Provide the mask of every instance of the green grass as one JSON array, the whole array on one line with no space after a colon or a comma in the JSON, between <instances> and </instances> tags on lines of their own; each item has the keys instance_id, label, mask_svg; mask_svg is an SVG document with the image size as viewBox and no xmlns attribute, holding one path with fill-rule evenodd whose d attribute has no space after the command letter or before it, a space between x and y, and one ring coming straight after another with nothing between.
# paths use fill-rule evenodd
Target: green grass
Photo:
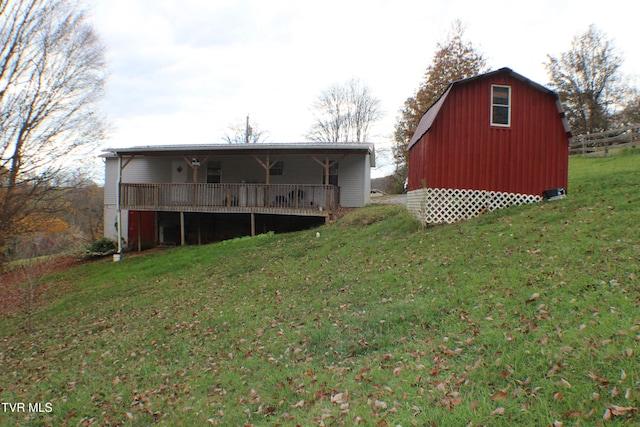
<instances>
[{"instance_id":1,"label":"green grass","mask_svg":"<svg viewBox=\"0 0 640 427\"><path fill-rule=\"evenodd\" d=\"M95 262L47 278L56 282L34 315L35 333L25 334L23 315L0 318L0 397L2 402L51 403L51 413L0 413L0 425L197 425L254 426L337 425L467 426L638 425L640 401L640 226L640 155L632 152L614 158L571 158L569 194L565 200L505 209L466 222L423 229L402 207L386 206L367 207L349 213L337 223L313 231L239 239L209 246L180 248L126 258L121 263Z\"/></svg>"}]
</instances>

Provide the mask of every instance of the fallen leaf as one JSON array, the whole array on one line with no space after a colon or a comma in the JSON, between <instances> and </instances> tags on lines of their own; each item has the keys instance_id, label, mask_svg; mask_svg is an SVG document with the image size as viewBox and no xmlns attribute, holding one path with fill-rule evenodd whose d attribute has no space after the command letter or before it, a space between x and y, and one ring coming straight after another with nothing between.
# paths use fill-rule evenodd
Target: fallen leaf
<instances>
[{"instance_id":1,"label":"fallen leaf","mask_svg":"<svg viewBox=\"0 0 640 427\"><path fill-rule=\"evenodd\" d=\"M582 411L578 410L570 410L572 411L565 412L562 417L566 419L567 418L581 418L582 416Z\"/></svg>"},{"instance_id":2,"label":"fallen leaf","mask_svg":"<svg viewBox=\"0 0 640 427\"><path fill-rule=\"evenodd\" d=\"M377 400L374 403L374 408L377 409L387 409L388 406L387 406L386 402Z\"/></svg>"},{"instance_id":3,"label":"fallen leaf","mask_svg":"<svg viewBox=\"0 0 640 427\"><path fill-rule=\"evenodd\" d=\"M614 386L610 393L612 398L615 398L620 395L621 392L618 390L617 386Z\"/></svg>"},{"instance_id":4,"label":"fallen leaf","mask_svg":"<svg viewBox=\"0 0 640 427\"><path fill-rule=\"evenodd\" d=\"M444 398L439 401L438 404L450 410L453 410L454 408L462 403L462 399L460 398Z\"/></svg>"},{"instance_id":5,"label":"fallen leaf","mask_svg":"<svg viewBox=\"0 0 640 427\"><path fill-rule=\"evenodd\" d=\"M507 399L507 393L505 390L501 390L491 395L491 399L494 400L502 400Z\"/></svg>"},{"instance_id":6,"label":"fallen leaf","mask_svg":"<svg viewBox=\"0 0 640 427\"><path fill-rule=\"evenodd\" d=\"M608 408L613 416L618 416L618 417L630 415L635 411L638 409L635 407L622 407L614 405L612 405L608 407Z\"/></svg>"},{"instance_id":7,"label":"fallen leaf","mask_svg":"<svg viewBox=\"0 0 640 427\"><path fill-rule=\"evenodd\" d=\"M572 385L566 380L562 378L557 384L564 387L568 388L572 388Z\"/></svg>"},{"instance_id":8,"label":"fallen leaf","mask_svg":"<svg viewBox=\"0 0 640 427\"><path fill-rule=\"evenodd\" d=\"M291 408L300 408L304 406L305 402L305 400L301 400L299 401L293 405L291 405Z\"/></svg>"},{"instance_id":9,"label":"fallen leaf","mask_svg":"<svg viewBox=\"0 0 640 427\"><path fill-rule=\"evenodd\" d=\"M344 401L348 400L348 393L346 392L341 392L331 396L331 402L336 404L340 404L346 402Z\"/></svg>"},{"instance_id":10,"label":"fallen leaf","mask_svg":"<svg viewBox=\"0 0 640 427\"><path fill-rule=\"evenodd\" d=\"M592 372L588 372L588 377L592 379L595 382L599 382L603 385L605 386L609 384L609 381L605 378L599 375Z\"/></svg>"},{"instance_id":11,"label":"fallen leaf","mask_svg":"<svg viewBox=\"0 0 640 427\"><path fill-rule=\"evenodd\" d=\"M505 411L505 408L503 407L499 407L495 409L490 413L490 416L503 415Z\"/></svg>"},{"instance_id":12,"label":"fallen leaf","mask_svg":"<svg viewBox=\"0 0 640 427\"><path fill-rule=\"evenodd\" d=\"M536 292L537 293L533 293L530 298L526 301L527 304L536 301L540 296L540 294Z\"/></svg>"}]
</instances>

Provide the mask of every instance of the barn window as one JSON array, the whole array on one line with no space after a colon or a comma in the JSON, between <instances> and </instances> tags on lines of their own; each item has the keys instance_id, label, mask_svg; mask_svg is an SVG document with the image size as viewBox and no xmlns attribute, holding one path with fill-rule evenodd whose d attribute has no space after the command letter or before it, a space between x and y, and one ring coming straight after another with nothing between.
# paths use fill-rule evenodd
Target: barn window
<instances>
[{"instance_id":1,"label":"barn window","mask_svg":"<svg viewBox=\"0 0 640 427\"><path fill-rule=\"evenodd\" d=\"M503 126L507 127L510 126L511 95L511 86L506 86L492 85L492 101L491 120L491 124L497 126Z\"/></svg>"}]
</instances>

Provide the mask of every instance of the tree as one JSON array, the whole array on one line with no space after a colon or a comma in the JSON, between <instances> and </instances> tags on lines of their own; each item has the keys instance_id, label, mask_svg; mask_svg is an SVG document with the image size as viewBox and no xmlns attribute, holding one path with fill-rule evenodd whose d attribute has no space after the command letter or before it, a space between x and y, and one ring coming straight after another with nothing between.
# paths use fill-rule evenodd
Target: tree
<instances>
[{"instance_id":1,"label":"tree","mask_svg":"<svg viewBox=\"0 0 640 427\"><path fill-rule=\"evenodd\" d=\"M613 118L613 125L620 127L640 124L640 90L637 88L631 88L622 104L621 109Z\"/></svg>"},{"instance_id":2,"label":"tree","mask_svg":"<svg viewBox=\"0 0 640 427\"><path fill-rule=\"evenodd\" d=\"M60 173L66 164L79 163L79 158L104 138L107 128L105 119L96 112L97 103L101 99L106 78L103 46L81 11L77 10L72 0L0 0L0 170L4 171L0 191L0 265L7 243L20 231L18 225L36 211L42 214L59 208Z\"/></svg>"},{"instance_id":3,"label":"tree","mask_svg":"<svg viewBox=\"0 0 640 427\"><path fill-rule=\"evenodd\" d=\"M458 19L453 24L445 41L438 43L431 64L426 69L423 82L420 86L415 95L406 100L395 125L393 151L395 166L395 178L398 185L402 185L407 178L407 154L408 144L424 113L443 93L450 84L455 81L475 76L486 71L486 61L483 55L475 48L471 42L464 39L464 28Z\"/></svg>"},{"instance_id":4,"label":"tree","mask_svg":"<svg viewBox=\"0 0 640 427\"><path fill-rule=\"evenodd\" d=\"M622 57L618 55L613 42L607 39L604 33L597 29L595 25L591 25L585 33L574 37L569 51L562 53L557 57L548 55L549 61L545 65L549 73L552 87L557 91L573 133L577 135L589 132L598 132L606 130L609 126L609 121L617 106L625 96L625 91L622 84L622 77L619 69L623 61Z\"/></svg>"},{"instance_id":5,"label":"tree","mask_svg":"<svg viewBox=\"0 0 640 427\"><path fill-rule=\"evenodd\" d=\"M260 130L258 124L254 122L250 125L249 118L247 115L246 122L240 121L228 126L228 132L224 134L223 139L226 142L232 144L255 143L260 143L265 142L268 137L268 132Z\"/></svg>"},{"instance_id":6,"label":"tree","mask_svg":"<svg viewBox=\"0 0 640 427\"><path fill-rule=\"evenodd\" d=\"M315 121L306 136L310 141L319 142L367 142L371 126L383 116L380 106L380 100L373 96L369 88L358 79L353 78L342 84L334 84L322 91L312 104L311 108L314 113Z\"/></svg>"}]
</instances>

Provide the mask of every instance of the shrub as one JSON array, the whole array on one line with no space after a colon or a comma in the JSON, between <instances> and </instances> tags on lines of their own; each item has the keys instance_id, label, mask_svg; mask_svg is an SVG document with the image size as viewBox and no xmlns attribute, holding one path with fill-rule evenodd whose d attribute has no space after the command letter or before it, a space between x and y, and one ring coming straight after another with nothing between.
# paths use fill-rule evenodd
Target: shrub
<instances>
[{"instance_id":1,"label":"shrub","mask_svg":"<svg viewBox=\"0 0 640 427\"><path fill-rule=\"evenodd\" d=\"M86 251L89 256L104 256L114 254L117 250L117 244L114 240L104 237L96 240L86 247Z\"/></svg>"}]
</instances>

